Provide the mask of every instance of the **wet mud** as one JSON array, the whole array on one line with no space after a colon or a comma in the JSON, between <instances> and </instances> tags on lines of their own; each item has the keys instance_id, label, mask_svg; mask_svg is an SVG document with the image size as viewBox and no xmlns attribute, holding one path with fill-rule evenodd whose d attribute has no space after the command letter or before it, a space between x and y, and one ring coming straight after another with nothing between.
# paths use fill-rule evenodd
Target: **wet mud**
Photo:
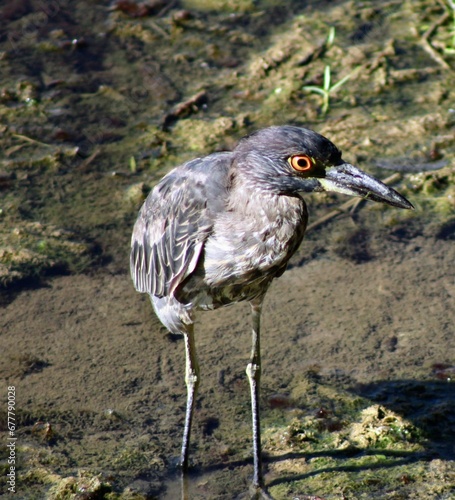
<instances>
[{"instance_id":1,"label":"wet mud","mask_svg":"<svg viewBox=\"0 0 455 500\"><path fill-rule=\"evenodd\" d=\"M266 483L273 498L378 499L449 499L455 497L455 342L455 165L454 18L450 2L276 2L272 1L82 2L22 0L1 5L0 52L0 315L1 440L8 442L7 387L15 387L16 494L7 491L8 449L2 446L0 487L4 497L31 499L176 499L182 493L177 464L185 410L184 345L168 334L154 315L147 297L135 293L128 271L129 239L138 208L154 183L173 166L198 155L231 148L241 136L265 125L291 123L312 128L332 139L348 161L390 182L417 207L412 213L363 201L346 206L343 196L307 195L311 226L285 274L271 285L264 308L262 344L263 364L261 410ZM249 392L245 371L251 345L249 305L239 304L218 311L198 314L196 339L202 378L194 423L188 493L191 499L246 498L253 471Z\"/></svg>"}]
</instances>

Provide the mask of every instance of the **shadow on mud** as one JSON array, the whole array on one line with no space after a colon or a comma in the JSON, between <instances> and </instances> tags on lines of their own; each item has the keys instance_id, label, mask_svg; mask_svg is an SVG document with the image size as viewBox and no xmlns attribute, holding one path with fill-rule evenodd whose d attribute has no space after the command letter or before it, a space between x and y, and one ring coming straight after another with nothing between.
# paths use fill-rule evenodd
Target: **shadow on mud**
<instances>
[{"instance_id":1,"label":"shadow on mud","mask_svg":"<svg viewBox=\"0 0 455 500\"><path fill-rule=\"evenodd\" d=\"M396 381L381 381L363 385L352 392L390 409L411 422L421 430L427 442L426 450L432 458L438 457L450 460L455 459L455 385L448 380L434 381L400 380ZM440 377L450 378L453 374L443 372L445 366L441 366L438 372Z\"/></svg>"},{"instance_id":2,"label":"shadow on mud","mask_svg":"<svg viewBox=\"0 0 455 500\"><path fill-rule=\"evenodd\" d=\"M349 447L349 449L320 451L311 453L305 452L294 452L272 457L264 456L264 465L287 460L298 460L311 461L312 459L326 457L339 460L378 456L382 458L378 463L348 464L323 467L301 474L284 475L266 482L268 487L302 480L325 473L358 472L365 470L380 470L389 469L418 462L429 462L434 459L442 458L448 460L455 460L455 386L448 381L429 381L400 380L396 381L381 381L352 387L348 390L382 407L386 410L390 410L411 423L419 434L419 441L425 445L421 451L392 450L379 447ZM203 482L214 473L226 469L232 470L253 464L251 459L212 464L207 467L197 467L192 469L187 478L190 485ZM166 482L164 498L169 498L176 493L183 483L174 469L174 477Z\"/></svg>"}]
</instances>

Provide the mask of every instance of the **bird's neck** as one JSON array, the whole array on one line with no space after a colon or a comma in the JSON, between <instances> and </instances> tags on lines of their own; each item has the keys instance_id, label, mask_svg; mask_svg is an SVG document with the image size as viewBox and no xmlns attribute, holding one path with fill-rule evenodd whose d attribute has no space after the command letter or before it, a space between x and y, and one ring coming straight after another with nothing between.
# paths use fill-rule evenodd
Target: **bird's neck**
<instances>
[{"instance_id":1,"label":"bird's neck","mask_svg":"<svg viewBox=\"0 0 455 500\"><path fill-rule=\"evenodd\" d=\"M228 211L242 214L246 220L254 220L261 221L262 224L266 222L273 226L278 225L305 226L308 218L307 208L305 202L300 195L291 193L283 193L261 186L256 183L244 178L236 178L232 184L228 204Z\"/></svg>"}]
</instances>

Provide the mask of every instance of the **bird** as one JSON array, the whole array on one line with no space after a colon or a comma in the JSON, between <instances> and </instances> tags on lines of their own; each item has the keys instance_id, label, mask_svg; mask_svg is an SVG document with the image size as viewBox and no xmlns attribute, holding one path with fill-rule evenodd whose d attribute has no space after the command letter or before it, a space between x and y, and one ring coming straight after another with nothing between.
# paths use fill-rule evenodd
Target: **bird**
<instances>
[{"instance_id":1,"label":"bird","mask_svg":"<svg viewBox=\"0 0 455 500\"><path fill-rule=\"evenodd\" d=\"M301 194L326 191L355 196L405 209L413 209L412 204L403 196L377 179L343 160L341 151L327 138L310 129L291 125L282 125L260 129L240 139L233 150L217 152L187 162L175 168L162 178L149 194L139 212L132 234L130 260L131 277L137 291L149 294L156 315L171 334L183 334L186 360L185 377L187 396L180 465L184 473L188 470L191 426L200 379L194 332L195 311L215 309L242 301L248 301L251 307L252 327L252 348L246 371L250 385L254 466L252 489L267 496L262 469L259 400L261 370L260 331L261 310L265 295L272 281L283 274L290 259L302 242L308 219L307 206Z\"/></svg>"}]
</instances>

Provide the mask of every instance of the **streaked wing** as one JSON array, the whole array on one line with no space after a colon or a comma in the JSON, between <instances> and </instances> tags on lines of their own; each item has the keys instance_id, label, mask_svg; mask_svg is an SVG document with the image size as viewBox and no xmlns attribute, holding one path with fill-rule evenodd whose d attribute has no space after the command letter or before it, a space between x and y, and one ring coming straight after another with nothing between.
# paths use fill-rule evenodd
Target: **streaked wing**
<instances>
[{"instance_id":1,"label":"streaked wing","mask_svg":"<svg viewBox=\"0 0 455 500\"><path fill-rule=\"evenodd\" d=\"M201 159L197 159L177 168L164 177L149 195L141 209L133 230L130 259L130 270L135 287L138 291L161 297L171 294L182 281L195 269L202 251L204 243L211 233L216 214L223 209L226 190L229 161L231 155L227 153L217 153Z\"/></svg>"}]
</instances>

